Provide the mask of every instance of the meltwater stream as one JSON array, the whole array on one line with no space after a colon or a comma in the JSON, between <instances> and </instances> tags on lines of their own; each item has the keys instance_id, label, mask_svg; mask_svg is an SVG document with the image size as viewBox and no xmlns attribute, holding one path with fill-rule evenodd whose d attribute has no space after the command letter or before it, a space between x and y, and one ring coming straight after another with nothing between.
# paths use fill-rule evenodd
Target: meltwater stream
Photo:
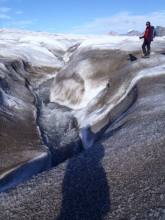
<instances>
[{"instance_id":1,"label":"meltwater stream","mask_svg":"<svg viewBox=\"0 0 165 220\"><path fill-rule=\"evenodd\" d=\"M55 166L69 158L80 153L83 149L80 138L79 137L79 133L76 119L73 117L72 110L64 106L62 106L56 103L51 103L49 100L49 95L50 89L53 79L50 79L42 84L36 89L34 91L37 97L37 107L38 113L37 118L37 122L41 132L43 140L45 144L49 149L51 154L52 162L52 166Z\"/></svg>"}]
</instances>

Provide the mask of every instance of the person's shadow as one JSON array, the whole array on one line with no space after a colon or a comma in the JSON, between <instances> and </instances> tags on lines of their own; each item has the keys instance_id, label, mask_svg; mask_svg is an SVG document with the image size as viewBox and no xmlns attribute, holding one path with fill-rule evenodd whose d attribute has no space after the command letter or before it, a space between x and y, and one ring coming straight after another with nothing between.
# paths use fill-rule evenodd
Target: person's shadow
<instances>
[{"instance_id":1,"label":"person's shadow","mask_svg":"<svg viewBox=\"0 0 165 220\"><path fill-rule=\"evenodd\" d=\"M63 192L63 200L61 212L57 220L102 220L105 214L110 211L109 187L105 172L103 167L101 161L104 155L104 148L99 143L92 147L88 150L83 152L78 156L69 160L68 164L63 183L62 194Z\"/></svg>"}]
</instances>

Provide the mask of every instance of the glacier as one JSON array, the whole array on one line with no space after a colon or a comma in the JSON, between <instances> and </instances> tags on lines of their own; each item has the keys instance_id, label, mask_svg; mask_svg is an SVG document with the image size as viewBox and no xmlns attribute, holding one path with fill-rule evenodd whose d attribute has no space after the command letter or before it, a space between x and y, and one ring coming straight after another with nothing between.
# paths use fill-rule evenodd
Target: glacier
<instances>
[{"instance_id":1,"label":"glacier","mask_svg":"<svg viewBox=\"0 0 165 220\"><path fill-rule=\"evenodd\" d=\"M130 36L110 36L62 34L53 34L41 32L34 32L11 29L0 29L0 159L0 219L85 219L164 219L164 180L165 106L165 37L156 37L151 44L151 57L147 59L141 59L141 48L142 42L138 37Z\"/></svg>"}]
</instances>

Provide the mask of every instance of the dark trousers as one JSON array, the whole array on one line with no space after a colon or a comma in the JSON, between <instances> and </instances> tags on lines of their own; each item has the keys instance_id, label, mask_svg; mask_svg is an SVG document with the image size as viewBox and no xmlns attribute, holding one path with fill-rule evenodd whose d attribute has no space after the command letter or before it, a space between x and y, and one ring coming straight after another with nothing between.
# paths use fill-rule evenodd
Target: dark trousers
<instances>
[{"instance_id":1,"label":"dark trousers","mask_svg":"<svg viewBox=\"0 0 165 220\"><path fill-rule=\"evenodd\" d=\"M144 51L147 46L147 50L150 51L150 46L151 42L150 42L145 39L144 38L144 42L142 46L142 48Z\"/></svg>"}]
</instances>

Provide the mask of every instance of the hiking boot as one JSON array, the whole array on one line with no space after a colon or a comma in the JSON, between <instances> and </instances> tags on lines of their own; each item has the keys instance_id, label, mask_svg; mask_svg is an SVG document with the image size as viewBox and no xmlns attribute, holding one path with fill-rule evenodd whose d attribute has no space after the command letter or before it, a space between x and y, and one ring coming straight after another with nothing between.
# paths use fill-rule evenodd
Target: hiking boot
<instances>
[{"instance_id":1,"label":"hiking boot","mask_svg":"<svg viewBox=\"0 0 165 220\"><path fill-rule=\"evenodd\" d=\"M147 58L147 54L143 54L145 55L141 56L141 58Z\"/></svg>"},{"instance_id":2,"label":"hiking boot","mask_svg":"<svg viewBox=\"0 0 165 220\"><path fill-rule=\"evenodd\" d=\"M147 55L150 55L150 50L147 50Z\"/></svg>"},{"instance_id":3,"label":"hiking boot","mask_svg":"<svg viewBox=\"0 0 165 220\"><path fill-rule=\"evenodd\" d=\"M146 58L149 58L150 56L150 50L147 50Z\"/></svg>"},{"instance_id":4,"label":"hiking boot","mask_svg":"<svg viewBox=\"0 0 165 220\"><path fill-rule=\"evenodd\" d=\"M147 54L147 53L146 49L143 49L143 53L144 55L140 58L146 58Z\"/></svg>"}]
</instances>

